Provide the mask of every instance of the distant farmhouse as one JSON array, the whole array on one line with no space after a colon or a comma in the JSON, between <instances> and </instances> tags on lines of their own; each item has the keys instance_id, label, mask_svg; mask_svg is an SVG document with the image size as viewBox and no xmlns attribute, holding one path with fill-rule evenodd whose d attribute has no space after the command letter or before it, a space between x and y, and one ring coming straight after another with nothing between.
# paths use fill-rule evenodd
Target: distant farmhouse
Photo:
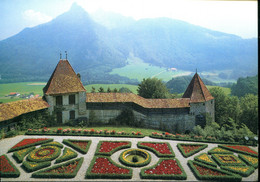
<instances>
[{"instance_id":1,"label":"distant farmhouse","mask_svg":"<svg viewBox=\"0 0 260 182\"><path fill-rule=\"evenodd\" d=\"M77 121L89 119L90 115L94 113L98 122L108 123L110 119L114 119L125 109L131 109L133 112L136 119L144 122L145 126L151 128L159 128L160 124L164 124L165 127L171 128L178 127L179 132L184 132L191 131L195 125L202 125L205 120L205 113L208 113L214 122L215 109L214 108L214 99L206 87L198 74L196 73L187 88L182 98L174 99L146 99L132 93L87 93L80 79L74 71L68 60L60 60L46 85L43 89L44 94L43 98L30 99L7 103L0 105L0 128L10 128L15 127L17 120L16 118L22 115L47 109L50 113L55 115L57 124L63 124L70 120L77 120Z\"/></svg>"}]
</instances>

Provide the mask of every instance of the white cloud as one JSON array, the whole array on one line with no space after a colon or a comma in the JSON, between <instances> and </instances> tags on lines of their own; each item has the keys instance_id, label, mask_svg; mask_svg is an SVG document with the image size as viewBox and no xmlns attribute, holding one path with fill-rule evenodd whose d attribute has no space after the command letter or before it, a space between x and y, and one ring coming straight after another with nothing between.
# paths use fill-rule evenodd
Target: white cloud
<instances>
[{"instance_id":1,"label":"white cloud","mask_svg":"<svg viewBox=\"0 0 260 182\"><path fill-rule=\"evenodd\" d=\"M35 10L30 9L25 11L22 14L24 19L28 21L30 27L35 26L39 24L41 24L49 21L53 18L40 12L35 11Z\"/></svg>"}]
</instances>

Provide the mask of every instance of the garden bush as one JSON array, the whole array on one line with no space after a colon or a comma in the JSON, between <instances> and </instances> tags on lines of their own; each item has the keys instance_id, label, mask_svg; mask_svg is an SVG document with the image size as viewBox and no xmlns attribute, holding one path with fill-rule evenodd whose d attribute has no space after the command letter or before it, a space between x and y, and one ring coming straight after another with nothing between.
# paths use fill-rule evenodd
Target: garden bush
<instances>
[{"instance_id":1,"label":"garden bush","mask_svg":"<svg viewBox=\"0 0 260 182\"><path fill-rule=\"evenodd\" d=\"M20 176L20 172L19 171L15 166L9 159L6 155L1 155L0 158L0 177L3 178L1 177L10 178L16 178Z\"/></svg>"},{"instance_id":2,"label":"garden bush","mask_svg":"<svg viewBox=\"0 0 260 182\"><path fill-rule=\"evenodd\" d=\"M35 149L34 145L33 147L27 148L17 151L13 153L13 157L17 162L18 163L22 163L23 160L25 156L33 150Z\"/></svg>"},{"instance_id":3,"label":"garden bush","mask_svg":"<svg viewBox=\"0 0 260 182\"><path fill-rule=\"evenodd\" d=\"M42 162L34 162L24 161L22 165L23 168L28 172L33 172L40 169L47 167L48 167L52 164L51 163L50 161Z\"/></svg>"}]
</instances>

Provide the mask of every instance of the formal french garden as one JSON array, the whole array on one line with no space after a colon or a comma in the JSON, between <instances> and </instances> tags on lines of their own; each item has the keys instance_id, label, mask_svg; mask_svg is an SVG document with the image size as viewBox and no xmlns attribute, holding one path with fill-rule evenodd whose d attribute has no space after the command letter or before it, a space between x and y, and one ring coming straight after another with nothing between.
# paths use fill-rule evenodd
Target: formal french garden
<instances>
[{"instance_id":1,"label":"formal french garden","mask_svg":"<svg viewBox=\"0 0 260 182\"><path fill-rule=\"evenodd\" d=\"M77 180L92 180L96 179L109 180L113 179L128 180L133 179L140 180L144 179L155 180L213 180L240 181L258 172L258 151L253 146L235 144L229 142L218 144L211 140L182 137L185 139L180 141L181 136L176 137L169 133L153 133L149 136L145 136L140 132L136 131L129 133L125 132L103 131L92 130L86 131L78 129L74 131L60 128L54 131L48 128L44 128L40 130L28 130L26 135L20 136L21 140L14 143L8 143L9 147L4 154L1 151L0 164L0 175L3 180L15 179L32 180L56 179L59 178L64 179L69 178ZM133 169L138 169L137 176ZM26 174L29 178L22 178ZM193 177L187 176L192 173Z\"/></svg>"}]
</instances>

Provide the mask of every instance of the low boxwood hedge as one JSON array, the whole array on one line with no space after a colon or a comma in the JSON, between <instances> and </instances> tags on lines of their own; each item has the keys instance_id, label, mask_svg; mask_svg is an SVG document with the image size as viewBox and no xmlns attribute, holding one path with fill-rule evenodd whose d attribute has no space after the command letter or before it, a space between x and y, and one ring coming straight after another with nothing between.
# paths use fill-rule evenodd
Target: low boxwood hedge
<instances>
[{"instance_id":1,"label":"low boxwood hedge","mask_svg":"<svg viewBox=\"0 0 260 182\"><path fill-rule=\"evenodd\" d=\"M127 166L134 167L141 167L149 164L151 160L151 155L147 152L143 150L137 149L129 149L127 150L126 150L120 154L119 159L119 161L123 164ZM145 161L139 162L135 162L127 161L125 158L125 152L127 152L127 153L132 151L133 150L137 150L137 152L139 151L143 152L146 156L147 157Z\"/></svg>"},{"instance_id":2,"label":"low boxwood hedge","mask_svg":"<svg viewBox=\"0 0 260 182\"><path fill-rule=\"evenodd\" d=\"M27 156L27 160L33 162L39 162L50 161L56 159L61 153L61 149L59 147L53 146L44 146L39 148L38 148L34 150ZM41 152L45 153L43 155L39 155L39 153L43 153ZM54 152L52 153L49 152L51 151L54 150ZM47 150L47 153L44 152Z\"/></svg>"},{"instance_id":3,"label":"low boxwood hedge","mask_svg":"<svg viewBox=\"0 0 260 182\"><path fill-rule=\"evenodd\" d=\"M56 159L55 163L59 163L72 159L77 157L78 155L78 154L69 148L65 147L65 149L63 151L63 155L61 156L57 159Z\"/></svg>"},{"instance_id":4,"label":"low boxwood hedge","mask_svg":"<svg viewBox=\"0 0 260 182\"><path fill-rule=\"evenodd\" d=\"M19 171L14 164L10 161L8 157L5 154L0 156L0 178L1 176L0 180L2 178L16 178L20 176L20 172Z\"/></svg>"},{"instance_id":5,"label":"low boxwood hedge","mask_svg":"<svg viewBox=\"0 0 260 182\"><path fill-rule=\"evenodd\" d=\"M258 158L246 155L240 154L238 154L238 157L241 159L247 164L254 167L254 168L258 168Z\"/></svg>"},{"instance_id":6,"label":"low boxwood hedge","mask_svg":"<svg viewBox=\"0 0 260 182\"><path fill-rule=\"evenodd\" d=\"M236 156L233 154L212 154L212 158L217 162L219 166L245 166L246 164Z\"/></svg>"},{"instance_id":7,"label":"low boxwood hedge","mask_svg":"<svg viewBox=\"0 0 260 182\"><path fill-rule=\"evenodd\" d=\"M202 180L206 180L225 181L241 181L242 179L242 177L236 174L228 172L228 171L221 169L216 168L212 166L201 163L196 161L188 160L188 165L191 169L197 179ZM210 170L213 173L211 174L210 175ZM196 167L197 165L198 167L198 168ZM220 173L219 174L219 175L216 174Z\"/></svg>"},{"instance_id":8,"label":"low boxwood hedge","mask_svg":"<svg viewBox=\"0 0 260 182\"><path fill-rule=\"evenodd\" d=\"M241 175L239 176L247 177L251 175L254 171L255 170L254 167L250 166L220 166L220 168L231 172L234 173Z\"/></svg>"},{"instance_id":9,"label":"low boxwood hedge","mask_svg":"<svg viewBox=\"0 0 260 182\"><path fill-rule=\"evenodd\" d=\"M191 143L179 143L178 142L177 147L182 154L185 158L189 157L208 147L208 145L206 144L199 144L195 143L197 144ZM182 146L184 145L185 147L185 145L188 146L202 146L198 148L190 151L187 153L185 153L185 151Z\"/></svg>"},{"instance_id":10,"label":"low boxwood hedge","mask_svg":"<svg viewBox=\"0 0 260 182\"><path fill-rule=\"evenodd\" d=\"M27 148L14 152L12 156L13 156L13 157L17 162L18 163L22 163L23 160L25 156L33 150L35 149L34 145L33 147Z\"/></svg>"},{"instance_id":11,"label":"low boxwood hedge","mask_svg":"<svg viewBox=\"0 0 260 182\"><path fill-rule=\"evenodd\" d=\"M23 168L28 172L32 172L43 168L48 167L52 164L51 163L50 161L42 162L39 163L35 162L24 161L22 165Z\"/></svg>"},{"instance_id":12,"label":"low boxwood hedge","mask_svg":"<svg viewBox=\"0 0 260 182\"><path fill-rule=\"evenodd\" d=\"M44 138L44 140L40 140L33 143L26 142L29 140L35 140L33 139L35 138L27 138L29 139L24 139L18 143L10 149L9 148L8 153L11 152L19 150L33 146L35 146L45 143L51 142L54 140L52 139ZM16 147L15 146L19 144L20 144L22 145L20 146ZM24 145L21 144L23 143L24 141ZM37 138L35 139L36 140L37 140ZM39 137L38 139L40 139Z\"/></svg>"},{"instance_id":13,"label":"low boxwood hedge","mask_svg":"<svg viewBox=\"0 0 260 182\"><path fill-rule=\"evenodd\" d=\"M187 176L184 170L179 161L175 158L160 158L158 162L154 165L150 167L148 167L141 169L140 176L143 179L156 179L173 180L186 180L187 178ZM168 167L165 168L165 167L158 169L158 173L162 173L160 174L149 174L145 173L146 170L150 170L157 167L164 161L166 161L167 160L172 160L176 161L176 162L179 167L181 171L181 174L173 174L175 173L170 174L168 173L171 173L170 168ZM176 170L176 167L173 167L172 170ZM176 173L178 173L177 171Z\"/></svg>"},{"instance_id":14,"label":"low boxwood hedge","mask_svg":"<svg viewBox=\"0 0 260 182\"><path fill-rule=\"evenodd\" d=\"M94 156L94 157L91 162L88 169L87 170L85 177L87 179L130 179L132 178L133 170L130 168L121 166L116 163L108 156ZM93 167L96 163L96 160L100 158L103 158L108 160L111 164L115 166L116 167L110 166L105 168L107 170L117 170L114 168L117 168L129 170L129 173L126 174L116 173L116 171L111 171L111 173L93 173L92 171ZM104 168L104 166L102 167Z\"/></svg>"},{"instance_id":15,"label":"low boxwood hedge","mask_svg":"<svg viewBox=\"0 0 260 182\"><path fill-rule=\"evenodd\" d=\"M146 149L154 153L156 156L161 157L175 157L175 154L173 150L172 149L172 148L168 142L138 142L137 145L138 148ZM167 145L169 150L170 150L171 154L161 153L155 149L151 147L145 145L141 145L141 143L148 143L161 144L165 144Z\"/></svg>"},{"instance_id":16,"label":"low boxwood hedge","mask_svg":"<svg viewBox=\"0 0 260 182\"><path fill-rule=\"evenodd\" d=\"M99 141L99 142L96 149L95 154L96 155L105 155L110 156L114 153L122 149L129 148L131 147L131 142L129 141ZM117 147L113 149L109 152L99 152L101 146L103 142L114 142L127 143L127 145L122 145Z\"/></svg>"},{"instance_id":17,"label":"low boxwood hedge","mask_svg":"<svg viewBox=\"0 0 260 182\"><path fill-rule=\"evenodd\" d=\"M90 140L81 140L67 139L63 139L63 143L73 148L79 152L83 154L86 154L87 153L92 141ZM74 141L77 142L77 141L80 142L87 142L87 145L85 149L84 147L84 149L80 147L80 146L73 143Z\"/></svg>"},{"instance_id":18,"label":"low boxwood hedge","mask_svg":"<svg viewBox=\"0 0 260 182\"><path fill-rule=\"evenodd\" d=\"M63 148L63 145L61 143L54 141L52 142L47 143L40 145L43 146L56 146L60 148Z\"/></svg>"},{"instance_id":19,"label":"low boxwood hedge","mask_svg":"<svg viewBox=\"0 0 260 182\"><path fill-rule=\"evenodd\" d=\"M208 154L219 154L217 153L224 154L232 154L234 153L230 151L223 148L217 147L215 147L208 151Z\"/></svg>"},{"instance_id":20,"label":"low boxwood hedge","mask_svg":"<svg viewBox=\"0 0 260 182\"><path fill-rule=\"evenodd\" d=\"M54 166L46 169L41 170L32 174L32 177L35 178L74 178L77 174L83 162L84 158L82 157L80 158L79 158L69 161L68 162L57 165ZM73 169L71 168L74 167Z\"/></svg>"}]
</instances>

